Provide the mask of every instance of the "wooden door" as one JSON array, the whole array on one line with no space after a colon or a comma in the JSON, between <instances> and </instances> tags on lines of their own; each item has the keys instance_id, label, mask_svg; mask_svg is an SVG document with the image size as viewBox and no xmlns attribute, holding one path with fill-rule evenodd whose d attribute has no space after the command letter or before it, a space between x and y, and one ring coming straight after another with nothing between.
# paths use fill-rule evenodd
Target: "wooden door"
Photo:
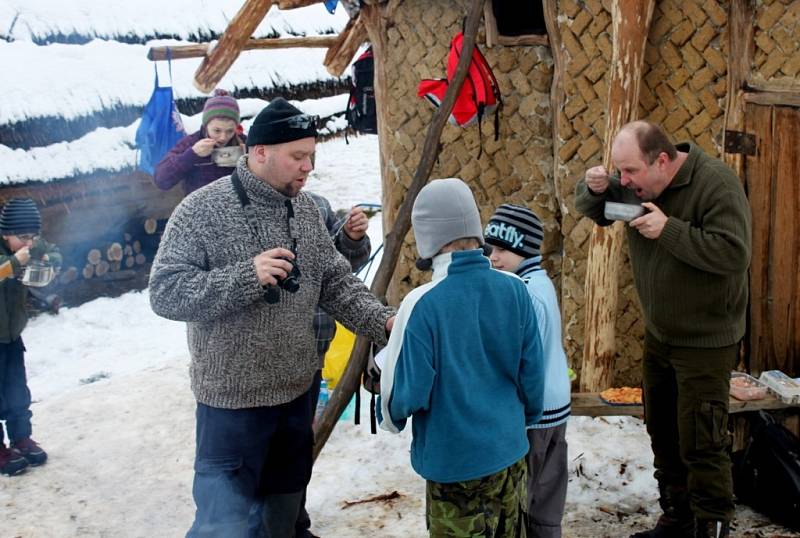
<instances>
[{"instance_id":1,"label":"wooden door","mask_svg":"<svg viewBox=\"0 0 800 538\"><path fill-rule=\"evenodd\" d=\"M756 136L756 153L746 158L745 166L746 186L753 216L753 249L750 273L749 352L748 370L757 375L764 370L779 369L795 377L800 374L800 109L788 106L750 104L746 104L745 131Z\"/></svg>"}]
</instances>

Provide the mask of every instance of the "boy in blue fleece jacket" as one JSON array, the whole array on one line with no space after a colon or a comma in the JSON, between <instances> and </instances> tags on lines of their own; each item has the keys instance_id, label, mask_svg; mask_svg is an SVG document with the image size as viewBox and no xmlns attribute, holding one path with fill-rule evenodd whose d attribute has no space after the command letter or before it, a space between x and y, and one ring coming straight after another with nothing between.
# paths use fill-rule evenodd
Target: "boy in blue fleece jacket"
<instances>
[{"instance_id":1,"label":"boy in blue fleece jacket","mask_svg":"<svg viewBox=\"0 0 800 538\"><path fill-rule=\"evenodd\" d=\"M544 375L542 345L538 335L536 315L522 279L493 269L481 249L483 241L479 212L469 187L458 178L434 180L420 191L412 211L412 223L420 259L433 261L433 281L410 292L401 304L387 348L381 383L379 418L382 428L395 433L404 428L407 418L413 416L411 458L412 467L426 480L426 520L430 536L479 535L510 537L525 536L525 457L529 447L524 427L536 424L541 419Z\"/></svg>"},{"instance_id":2,"label":"boy in blue fleece jacket","mask_svg":"<svg viewBox=\"0 0 800 538\"><path fill-rule=\"evenodd\" d=\"M544 238L544 229L537 215L523 206L502 204L489 221L484 231L486 243L493 247L490 259L494 268L513 273L524 280L537 316L539 334L544 348L545 386L542 418L528 429L527 435L531 446L527 459L528 467L527 491L528 497L528 538L560 538L568 481L566 423L571 411L571 392L566 359L562 343L561 318L555 288L542 266L541 246Z\"/></svg>"}]
</instances>

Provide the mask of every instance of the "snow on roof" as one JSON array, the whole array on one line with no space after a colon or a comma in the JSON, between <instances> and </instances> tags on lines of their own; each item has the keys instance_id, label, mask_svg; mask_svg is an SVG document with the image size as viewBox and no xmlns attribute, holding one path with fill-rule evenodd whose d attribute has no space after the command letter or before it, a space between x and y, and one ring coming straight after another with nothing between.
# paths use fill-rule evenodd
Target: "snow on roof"
<instances>
[{"instance_id":1,"label":"snow on roof","mask_svg":"<svg viewBox=\"0 0 800 538\"><path fill-rule=\"evenodd\" d=\"M4 0L0 4L0 36L16 40L46 40L58 35L69 36L74 34L88 38L96 37L132 41L138 36L171 36L182 39L187 39L221 34L243 4L242 0ZM254 37L301 35L315 35L339 32L349 20L344 10L339 7L333 16L326 11L323 4L316 4L304 8L282 11L273 6L255 32Z\"/></svg>"},{"instance_id":2,"label":"snow on roof","mask_svg":"<svg viewBox=\"0 0 800 538\"><path fill-rule=\"evenodd\" d=\"M72 119L119 106L145 106L154 86L154 64L157 64L161 85L169 85L167 62L152 62L146 59L148 45L127 44L97 39L83 45L54 44L46 46L38 46L29 41L0 42L0 62L8 76L0 78L0 125L24 121L32 118L53 116ZM243 51L218 86L232 91L251 88L270 88L339 80L328 73L322 64L327 49L316 48ZM193 86L192 80L201 58L172 61L172 77L175 99L207 96ZM150 45L178 45L178 41L158 40Z\"/></svg>"},{"instance_id":3,"label":"snow on roof","mask_svg":"<svg viewBox=\"0 0 800 538\"><path fill-rule=\"evenodd\" d=\"M136 166L137 152L134 141L139 119L130 125L111 129L100 128L76 140L26 150L12 149L0 144L0 185L22 183L30 181L45 182L53 180L91 174L99 171L116 172L131 170ZM347 103L348 93L320 99L290 102L307 113L325 117L343 112ZM258 99L241 99L239 103L243 116L254 116L269 102ZM328 122L320 132L321 136L345 129L346 121L341 116ZM182 116L185 127L190 134L200 128L202 112L191 117ZM252 119L243 122L244 129L249 130Z\"/></svg>"}]
</instances>

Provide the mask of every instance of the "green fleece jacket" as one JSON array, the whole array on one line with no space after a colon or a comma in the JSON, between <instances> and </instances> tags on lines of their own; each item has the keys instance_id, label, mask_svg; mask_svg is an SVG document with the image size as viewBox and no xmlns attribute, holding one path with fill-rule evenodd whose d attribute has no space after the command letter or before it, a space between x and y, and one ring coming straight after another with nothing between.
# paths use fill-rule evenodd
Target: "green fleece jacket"
<instances>
[{"instance_id":1,"label":"green fleece jacket","mask_svg":"<svg viewBox=\"0 0 800 538\"><path fill-rule=\"evenodd\" d=\"M739 178L724 163L707 155L694 144L677 144L678 151L688 152L688 157L664 192L652 202L669 217L660 237L654 240L645 238L634 228L626 226L630 258L636 286L643 308L647 330L661 342L677 346L708 348L723 347L737 342L744 336L748 288L747 276L751 253L751 216L749 204ZM611 186L602 194L591 193L583 179L576 186L576 208L603 227L612 223L603 216L605 201L640 203L632 191L623 187L612 178Z\"/></svg>"},{"instance_id":2,"label":"green fleece jacket","mask_svg":"<svg viewBox=\"0 0 800 538\"><path fill-rule=\"evenodd\" d=\"M21 276L24 268L19 263L4 240L0 240L0 267L10 267L12 275L0 281L0 343L9 343L17 339L21 334L27 323L28 318L25 305L27 289L22 285L17 277Z\"/></svg>"}]
</instances>

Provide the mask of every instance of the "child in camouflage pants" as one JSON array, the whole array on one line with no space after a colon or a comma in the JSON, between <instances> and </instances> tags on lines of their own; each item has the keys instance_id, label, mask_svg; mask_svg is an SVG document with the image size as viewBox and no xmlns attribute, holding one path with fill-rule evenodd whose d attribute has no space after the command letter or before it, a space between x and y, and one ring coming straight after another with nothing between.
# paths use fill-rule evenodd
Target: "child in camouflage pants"
<instances>
[{"instance_id":1,"label":"child in camouflage pants","mask_svg":"<svg viewBox=\"0 0 800 538\"><path fill-rule=\"evenodd\" d=\"M514 538L526 536L526 456L529 446L524 427L537 423L542 414L544 369L542 350L535 311L521 278L492 269L482 250L483 236L478 210L468 185L456 178L432 181L420 191L412 211L412 223L420 258L434 270L433 281L410 292L400 306L387 347L381 377L381 395L378 413L382 428L395 433L404 428L407 418L413 416L412 466L427 482L427 525L431 537L492 536Z\"/></svg>"}]
</instances>

